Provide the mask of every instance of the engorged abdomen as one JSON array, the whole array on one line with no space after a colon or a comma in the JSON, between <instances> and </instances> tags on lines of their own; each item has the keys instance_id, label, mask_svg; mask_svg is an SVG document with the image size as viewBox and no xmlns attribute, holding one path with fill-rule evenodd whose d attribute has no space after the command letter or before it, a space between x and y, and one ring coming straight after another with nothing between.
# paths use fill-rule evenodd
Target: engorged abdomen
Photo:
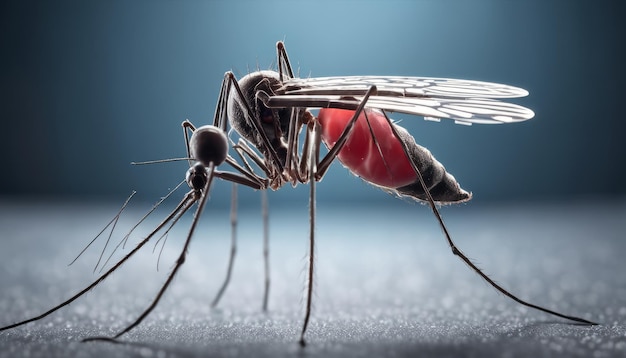
<instances>
[{"instance_id":1,"label":"engorged abdomen","mask_svg":"<svg viewBox=\"0 0 626 358\"><path fill-rule=\"evenodd\" d=\"M398 188L415 182L417 178L405 154L399 141L394 137L390 127L380 113L366 108L358 119L349 138L338 155L339 160L354 174L371 183L388 188ZM322 126L322 139L328 148L332 148L353 116L355 111L328 108L320 109L318 118ZM371 133L364 115L367 114L371 129Z\"/></svg>"},{"instance_id":2,"label":"engorged abdomen","mask_svg":"<svg viewBox=\"0 0 626 358\"><path fill-rule=\"evenodd\" d=\"M366 108L357 120L349 138L338 155L339 161L354 174L375 185L395 190L400 194L410 196L420 200L427 200L426 195L409 160L413 160L421 174L434 200L441 203L466 201L471 198L471 194L461 188L452 175L446 172L442 164L437 161L427 149L416 144L415 140L404 128L393 124L400 138L395 136L383 113L377 110ZM354 111L330 108L324 108L319 111L318 118L322 128L322 140L328 148L332 148L340 137L344 129L354 115ZM404 153L400 139L407 145L409 157Z\"/></svg>"}]
</instances>

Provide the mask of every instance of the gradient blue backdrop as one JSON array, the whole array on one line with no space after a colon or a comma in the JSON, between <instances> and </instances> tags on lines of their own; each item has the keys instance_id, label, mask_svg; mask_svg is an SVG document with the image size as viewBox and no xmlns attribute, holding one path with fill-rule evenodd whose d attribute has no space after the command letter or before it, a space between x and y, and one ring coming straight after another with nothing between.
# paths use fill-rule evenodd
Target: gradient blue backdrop
<instances>
[{"instance_id":1,"label":"gradient blue backdrop","mask_svg":"<svg viewBox=\"0 0 626 358\"><path fill-rule=\"evenodd\" d=\"M231 69L239 76L275 65L275 41L284 39L292 61L303 76L364 75L405 75L455 77L507 83L529 89L531 96L516 101L535 110L536 119L516 125L462 127L451 123L432 123L410 116L394 116L453 173L465 188L474 192L476 201L555 201L592 198L625 198L624 99L624 29L624 1L504 1L500 0L454 1L415 1L4 1L0 6L0 92L2 174L0 178L0 197L56 198L78 200L112 200L121 203L131 189L137 189L144 200L154 201L183 178L187 163L131 167L130 161L184 156L184 144L179 123L187 118L198 125L208 123L212 117L223 72ZM336 164L318 188L320 200L392 202L390 197L358 180ZM295 191L288 186L270 197L273 203L306 202L306 187ZM213 200L227 200L228 185L218 185ZM251 190L244 190L241 200L258 200Z\"/></svg>"}]
</instances>

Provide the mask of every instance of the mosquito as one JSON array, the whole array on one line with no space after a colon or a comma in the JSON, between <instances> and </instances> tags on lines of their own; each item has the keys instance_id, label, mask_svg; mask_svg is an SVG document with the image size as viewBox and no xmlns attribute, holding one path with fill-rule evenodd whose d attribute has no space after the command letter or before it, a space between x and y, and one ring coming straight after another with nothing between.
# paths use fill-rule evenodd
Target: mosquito
<instances>
[{"instance_id":1,"label":"mosquito","mask_svg":"<svg viewBox=\"0 0 626 358\"><path fill-rule=\"evenodd\" d=\"M38 316L0 328L5 330L38 320L69 304L96 286L123 264L159 232L168 232L187 211L197 204L183 248L165 282L150 305L128 326L112 337L92 337L84 340L116 340L142 322L156 306L185 260L187 251L215 178L263 191L279 189L285 185L309 184L309 238L306 276L305 311L298 344L306 346L305 336L311 316L315 256L316 183L322 179L333 161L337 159L354 174L370 184L400 197L406 197L428 204L434 215L452 252L494 288L519 304L571 321L587 325L598 324L585 319L560 313L518 298L482 272L455 244L439 212L438 205L467 202L472 197L427 149L417 144L412 135L389 118L386 112L396 112L420 116L428 120L450 119L460 124L493 124L525 121L535 116L532 110L499 99L528 96L527 90L503 84L457 79L386 76L357 76L306 78L295 78L283 41L276 44L278 71L255 71L238 80L231 71L225 73L216 107L213 124L196 127L188 121L182 122L189 163L185 181L191 189L172 212L133 249L92 283L67 300ZM229 138L229 125L241 136L236 143ZM231 146L239 157L239 162L229 154ZM321 155L322 142L329 149ZM316 117L312 109L320 109Z\"/></svg>"}]
</instances>

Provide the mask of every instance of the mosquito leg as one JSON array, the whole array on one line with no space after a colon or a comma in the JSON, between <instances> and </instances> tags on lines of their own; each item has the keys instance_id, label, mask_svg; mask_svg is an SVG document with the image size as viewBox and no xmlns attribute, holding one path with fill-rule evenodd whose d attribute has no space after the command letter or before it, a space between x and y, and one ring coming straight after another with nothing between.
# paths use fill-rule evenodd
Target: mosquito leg
<instances>
[{"instance_id":1,"label":"mosquito leg","mask_svg":"<svg viewBox=\"0 0 626 358\"><path fill-rule=\"evenodd\" d=\"M299 174L297 164L299 160L298 157L298 137L302 128L302 124L300 118L302 112L299 108L291 109L291 112L287 139L287 151L285 163L286 163L286 169L292 178L292 183L299 181L303 181Z\"/></svg>"},{"instance_id":2,"label":"mosquito leg","mask_svg":"<svg viewBox=\"0 0 626 358\"><path fill-rule=\"evenodd\" d=\"M185 141L187 157L188 159L189 166L193 165L192 164L192 161L190 157L191 157L189 144L189 133L188 135L189 129L192 133L196 128L190 121L186 120L181 123L181 124L183 131Z\"/></svg>"},{"instance_id":3,"label":"mosquito leg","mask_svg":"<svg viewBox=\"0 0 626 358\"><path fill-rule=\"evenodd\" d=\"M279 71L279 78L281 82L287 79L293 78L294 76L290 62L283 42L279 40L276 45L277 49L277 59Z\"/></svg>"},{"instance_id":4,"label":"mosquito leg","mask_svg":"<svg viewBox=\"0 0 626 358\"><path fill-rule=\"evenodd\" d=\"M194 232L198 222L209 196L208 193L214 177L215 166L212 161L207 168L207 180L203 189L197 190L193 190L189 193L192 199L186 200L184 207L181 209L180 214L176 219L180 218L193 204L194 202L199 201L191 226L182 251L166 281L151 304L134 322L113 337L96 337L88 338L82 341L107 340L116 339L128 332L141 323L151 312L156 306L173 280L176 274L185 261L187 252Z\"/></svg>"},{"instance_id":5,"label":"mosquito leg","mask_svg":"<svg viewBox=\"0 0 626 358\"><path fill-rule=\"evenodd\" d=\"M270 286L270 274L269 251L269 213L267 191L263 190L261 193L262 207L263 229L263 251L264 263L265 285L264 295L263 300L263 304L262 308L265 313L268 309L268 302Z\"/></svg>"},{"instance_id":6,"label":"mosquito leg","mask_svg":"<svg viewBox=\"0 0 626 358\"><path fill-rule=\"evenodd\" d=\"M298 165L295 171L299 180L303 180L304 182L311 181L315 180L310 171L310 165L311 156L310 158L311 151L307 149L311 146L312 142L313 143L310 124L308 124L305 133L304 141L303 146L303 152ZM314 158L315 162L319 160L319 158Z\"/></svg>"},{"instance_id":7,"label":"mosquito leg","mask_svg":"<svg viewBox=\"0 0 626 358\"><path fill-rule=\"evenodd\" d=\"M456 246L451 237L435 203L415 162L412 160L405 143L400 138L399 134L389 118L385 113L385 117L395 137L399 139L400 143L402 144L403 150L416 174L421 185L427 197L427 201L433 212L444 234L453 254L457 256L471 268L475 272L493 287L500 292L511 299L520 304L561 318L567 319L572 321L589 325L596 325L598 324L575 316L565 315L549 309L530 303L519 298L508 291L494 281L479 268L462 252Z\"/></svg>"},{"instance_id":8,"label":"mosquito leg","mask_svg":"<svg viewBox=\"0 0 626 358\"><path fill-rule=\"evenodd\" d=\"M221 88L215 113L214 121L213 125L220 128L226 133L228 120L227 115L227 109L229 97L232 95L238 96L243 114L247 121L253 126L255 131L260 135L262 143L266 150L270 155L278 167L280 172L282 172L283 168L276 152L273 148L267 135L263 129L259 118L253 115L253 112L236 79L234 74L230 71L225 73ZM230 93L234 90L234 94Z\"/></svg>"},{"instance_id":9,"label":"mosquito leg","mask_svg":"<svg viewBox=\"0 0 626 358\"><path fill-rule=\"evenodd\" d=\"M307 288L306 286L307 293L305 311L305 316L299 342L299 344L303 347L307 345L304 337L309 323L311 312L313 289L314 266L315 254L315 237L314 233L315 223L315 180L311 180L310 184L309 203L309 209L310 223L309 228L310 232L309 241L309 252L307 278Z\"/></svg>"},{"instance_id":10,"label":"mosquito leg","mask_svg":"<svg viewBox=\"0 0 626 358\"><path fill-rule=\"evenodd\" d=\"M305 316L300 338L299 343L303 348L306 344L304 337L310 319L314 282L313 284L314 274L315 248L315 230L316 208L316 182L315 177L317 169L317 161L319 145L314 145L319 142L319 122L312 122L310 131L312 139L309 147L304 149L309 152L308 156L310 180L309 183L310 190L309 195L309 233L309 252L307 278L307 291L305 312Z\"/></svg>"},{"instance_id":11,"label":"mosquito leg","mask_svg":"<svg viewBox=\"0 0 626 358\"><path fill-rule=\"evenodd\" d=\"M276 151L274 150L266 133L263 129L259 118L253 115L253 112L250 105L247 101L233 73L229 71L225 75L225 81L228 80L228 85L232 87L235 91L235 95L240 99L242 112L246 119L254 128L261 138L261 141L264 147L265 151L269 153L276 166L279 173L282 173L284 169ZM225 116L226 109L221 116ZM222 121L227 121L227 119L223 117ZM226 101L227 97L223 100Z\"/></svg>"},{"instance_id":12,"label":"mosquito leg","mask_svg":"<svg viewBox=\"0 0 626 358\"><path fill-rule=\"evenodd\" d=\"M235 148L236 152L245 164L243 166L236 162L236 160L229 155L225 160L229 165L252 181L260 182L264 182L265 179L255 174L254 172L241 153Z\"/></svg>"},{"instance_id":13,"label":"mosquito leg","mask_svg":"<svg viewBox=\"0 0 626 358\"><path fill-rule=\"evenodd\" d=\"M245 176L240 174L227 171L219 171L215 170L215 176L221 179L243 185L247 186L256 190L263 190L267 188L267 182L254 181L249 179Z\"/></svg>"},{"instance_id":14,"label":"mosquito leg","mask_svg":"<svg viewBox=\"0 0 626 358\"><path fill-rule=\"evenodd\" d=\"M231 72L227 72L224 77L222 83L220 90L220 94L218 99L215 112L213 125L217 127L222 129L227 134L227 128L228 120L226 115L228 98L231 88L232 82L236 83L236 79L234 82L234 76Z\"/></svg>"},{"instance_id":15,"label":"mosquito leg","mask_svg":"<svg viewBox=\"0 0 626 358\"><path fill-rule=\"evenodd\" d=\"M320 180L323 176L344 145L347 141L354 126L358 118L363 111L370 96L377 92L376 86L371 86L366 93L351 119L346 126L335 144L318 164L314 180Z\"/></svg>"},{"instance_id":16,"label":"mosquito leg","mask_svg":"<svg viewBox=\"0 0 626 358\"><path fill-rule=\"evenodd\" d=\"M159 231L176 216L183 206L187 205L190 199L190 191L183 199L173 211L144 239L132 250L111 268L91 284L67 300L38 316L0 328L0 331L6 330L32 322L41 319L62 308L68 305L96 286L103 281L116 270L140 249Z\"/></svg>"},{"instance_id":17,"label":"mosquito leg","mask_svg":"<svg viewBox=\"0 0 626 358\"><path fill-rule=\"evenodd\" d=\"M161 198L158 202L154 204L151 208L128 232L116 246L112 251L108 258L102 265L100 269L100 273L108 263L120 246L125 247L125 245L133 231L151 214L160 206L160 204L170 197L185 181L183 180L173 189L165 196Z\"/></svg>"},{"instance_id":18,"label":"mosquito leg","mask_svg":"<svg viewBox=\"0 0 626 358\"><path fill-rule=\"evenodd\" d=\"M313 289L314 266L315 254L315 237L314 233L315 225L315 180L311 180L310 184L309 203L309 210L310 222L309 229L310 233L309 240L309 250L308 265L307 278L306 297L305 316L299 342L299 344L303 347L307 345L304 337L309 323L311 312Z\"/></svg>"},{"instance_id":19,"label":"mosquito leg","mask_svg":"<svg viewBox=\"0 0 626 358\"><path fill-rule=\"evenodd\" d=\"M252 172L250 165L246 159L246 156L252 160L267 176L270 172L263 158L262 158L255 152L250 147L244 139L240 138L237 144L233 145L233 150L234 148L244 163L245 166Z\"/></svg>"},{"instance_id":20,"label":"mosquito leg","mask_svg":"<svg viewBox=\"0 0 626 358\"><path fill-rule=\"evenodd\" d=\"M229 261L226 276L224 281L216 296L212 302L211 307L216 307L225 291L230 281L234 264L235 257L237 249L237 184L233 182L232 184L231 201L230 223L231 225L231 247Z\"/></svg>"},{"instance_id":21,"label":"mosquito leg","mask_svg":"<svg viewBox=\"0 0 626 358\"><path fill-rule=\"evenodd\" d=\"M131 330L143 321L147 316L156 306L167 288L168 288L180 266L184 263L186 251L188 244L189 236L185 244L185 248L176 263L173 270L153 301L147 309L130 325L112 337L91 337L83 339L83 342L102 340L114 340ZM195 198L188 201L185 206L181 209L180 214L176 219L178 219L187 211L196 200Z\"/></svg>"}]
</instances>

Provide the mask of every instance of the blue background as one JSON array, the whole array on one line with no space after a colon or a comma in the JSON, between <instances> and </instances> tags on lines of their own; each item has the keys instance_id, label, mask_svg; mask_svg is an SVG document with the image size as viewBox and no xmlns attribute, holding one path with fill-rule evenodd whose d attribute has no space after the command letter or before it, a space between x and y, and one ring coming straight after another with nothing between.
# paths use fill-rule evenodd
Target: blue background
<instances>
[{"instance_id":1,"label":"blue background","mask_svg":"<svg viewBox=\"0 0 626 358\"><path fill-rule=\"evenodd\" d=\"M2 172L0 176L0 197L16 199L106 200L121 203L133 188L139 191L139 200L154 201L185 177L186 162L133 167L129 162L183 156L185 152L180 122L187 118L199 126L211 121L223 73L232 69L239 77L257 69L267 69L275 66L275 42L284 39L293 65L305 76L360 75L404 75L464 78L512 84L530 90L530 96L516 101L535 110L536 118L522 124L457 126L450 122L430 123L416 117L396 115L422 145L427 146L468 191L472 191L476 202L564 201L595 198L610 199L625 197L624 95L624 6L622 1L456 1L442 1L146 1L4 1L0 7L0 97ZM394 203L394 198L365 184L336 163L318 188L319 200L383 203ZM273 206L297 200L306 206L307 188L284 188L270 197ZM228 201L228 184L217 185L212 201ZM247 189L241 191L242 200L258 202L258 195Z\"/></svg>"},{"instance_id":2,"label":"blue background","mask_svg":"<svg viewBox=\"0 0 626 358\"><path fill-rule=\"evenodd\" d=\"M427 208L407 208L395 198L360 181L336 164L318 187L316 286L308 356L384 355L453 356L531 356L620 355L626 334L624 255L625 179L624 113L624 1L529 0L335 1L61 1L0 1L0 152L2 156L0 179L0 326L41 312L92 280L92 269L105 239L101 237L69 270L66 265L106 222L133 189L140 191L116 228L115 241L138 221L144 206L155 201L185 177L186 162L134 167L129 162L185 155L180 122L187 118L198 125L211 122L223 73L231 69L239 76L275 65L275 41L284 39L292 62L303 76L368 75L442 76L500 82L527 88L531 96L515 101L534 109L536 118L520 124L459 126L449 122L431 123L416 117L394 115L475 197L468 205L446 208L443 216L457 244L489 274L513 293L550 308L599 321L603 325L590 327L561 324L559 320L521 307L497 294L453 256ZM270 215L272 284L269 315L259 313L262 288L261 222L258 193L242 188L240 224L240 247L232 283L218 311L207 304L221 283L229 252L228 183L217 183L185 264L155 312L127 337L131 345L79 344L79 338L110 333L127 323L150 303L169 269L154 272L158 253L146 249L97 289L46 320L0 334L0 356L121 355L164 352L171 356L206 355L282 356L300 353L295 342L302 319L303 255L307 250L307 187L285 188L270 195L272 210ZM171 267L189 230L189 215L173 228L160 267ZM164 215L161 207L133 236L143 237Z\"/></svg>"}]
</instances>

